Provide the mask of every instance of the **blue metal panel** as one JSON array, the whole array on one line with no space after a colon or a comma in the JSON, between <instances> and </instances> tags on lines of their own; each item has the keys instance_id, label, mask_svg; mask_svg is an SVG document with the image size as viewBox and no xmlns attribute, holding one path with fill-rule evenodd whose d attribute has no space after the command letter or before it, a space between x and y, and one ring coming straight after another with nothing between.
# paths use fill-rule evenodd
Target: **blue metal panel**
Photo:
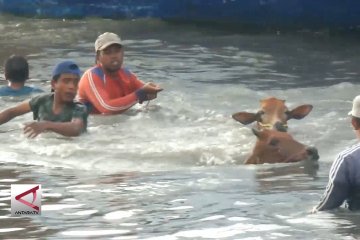
<instances>
[{"instance_id":1,"label":"blue metal panel","mask_svg":"<svg viewBox=\"0 0 360 240\"><path fill-rule=\"evenodd\" d=\"M0 0L0 12L26 16L65 18L73 17L78 18L94 16L108 18L155 18L188 22L190 21L219 23L236 25L237 24L257 27L294 28L319 28L323 27L334 28L351 29L360 26L360 0Z\"/></svg>"}]
</instances>

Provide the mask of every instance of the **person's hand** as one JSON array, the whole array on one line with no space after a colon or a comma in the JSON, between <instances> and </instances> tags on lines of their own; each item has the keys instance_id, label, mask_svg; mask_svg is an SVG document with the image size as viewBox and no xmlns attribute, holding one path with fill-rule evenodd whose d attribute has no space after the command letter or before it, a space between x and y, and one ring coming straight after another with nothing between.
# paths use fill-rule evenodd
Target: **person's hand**
<instances>
[{"instance_id":1,"label":"person's hand","mask_svg":"<svg viewBox=\"0 0 360 240\"><path fill-rule=\"evenodd\" d=\"M146 101L149 101L155 99L157 96L156 92L155 94L147 94L146 97Z\"/></svg>"},{"instance_id":2,"label":"person's hand","mask_svg":"<svg viewBox=\"0 0 360 240\"><path fill-rule=\"evenodd\" d=\"M157 97L157 93L163 90L164 89L155 84L151 82L144 84L140 89L139 88L136 92L136 94L138 98L139 103L141 104L145 101L149 101L154 99Z\"/></svg>"},{"instance_id":3,"label":"person's hand","mask_svg":"<svg viewBox=\"0 0 360 240\"><path fill-rule=\"evenodd\" d=\"M32 122L30 123L26 123L24 129L24 134L27 135L28 138L34 138L46 130L46 122Z\"/></svg>"},{"instance_id":4,"label":"person's hand","mask_svg":"<svg viewBox=\"0 0 360 240\"><path fill-rule=\"evenodd\" d=\"M318 212L319 211L315 208L317 207L313 207L313 209L311 209L310 214L314 214Z\"/></svg>"},{"instance_id":5,"label":"person's hand","mask_svg":"<svg viewBox=\"0 0 360 240\"><path fill-rule=\"evenodd\" d=\"M151 82L147 83L141 88L146 92L144 93L152 95L155 94L155 99L156 97L156 93L157 93L163 90L162 88L155 84ZM152 99L154 99L153 97Z\"/></svg>"}]
</instances>

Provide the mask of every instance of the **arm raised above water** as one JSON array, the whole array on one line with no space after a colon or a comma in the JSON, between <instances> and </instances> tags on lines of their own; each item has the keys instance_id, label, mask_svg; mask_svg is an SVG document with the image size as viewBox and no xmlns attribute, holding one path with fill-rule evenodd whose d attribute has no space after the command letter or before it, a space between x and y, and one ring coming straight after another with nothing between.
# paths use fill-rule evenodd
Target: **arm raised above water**
<instances>
[{"instance_id":1,"label":"arm raised above water","mask_svg":"<svg viewBox=\"0 0 360 240\"><path fill-rule=\"evenodd\" d=\"M31 108L28 100L27 100L13 107L8 108L1 112L0 113L0 125L5 123L18 116L22 115L31 111Z\"/></svg>"}]
</instances>

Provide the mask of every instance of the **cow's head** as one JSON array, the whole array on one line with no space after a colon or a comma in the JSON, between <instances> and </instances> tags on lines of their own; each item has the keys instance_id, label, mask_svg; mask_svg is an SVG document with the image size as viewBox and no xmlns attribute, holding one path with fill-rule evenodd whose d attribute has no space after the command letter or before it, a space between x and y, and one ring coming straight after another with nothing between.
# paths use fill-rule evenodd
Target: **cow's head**
<instances>
[{"instance_id":1,"label":"cow's head","mask_svg":"<svg viewBox=\"0 0 360 240\"><path fill-rule=\"evenodd\" d=\"M308 115L312 111L313 106L308 104L302 105L290 110L288 108L285 104L285 100L282 100L272 97L260 101L260 110L255 113L245 112L239 112L232 115L233 118L243 124L246 125L256 121L258 126L258 130L265 129L272 129L285 132L287 131L287 121L291 119L301 119Z\"/></svg>"},{"instance_id":2,"label":"cow's head","mask_svg":"<svg viewBox=\"0 0 360 240\"><path fill-rule=\"evenodd\" d=\"M251 156L245 161L245 164L252 164L275 163L280 163L297 162L305 160L314 161L318 160L319 157L317 149L313 147L309 147L295 140L289 133L285 132L280 132L275 130L271 130L265 129L260 131L252 128L253 133L257 137L257 141Z\"/></svg>"}]
</instances>

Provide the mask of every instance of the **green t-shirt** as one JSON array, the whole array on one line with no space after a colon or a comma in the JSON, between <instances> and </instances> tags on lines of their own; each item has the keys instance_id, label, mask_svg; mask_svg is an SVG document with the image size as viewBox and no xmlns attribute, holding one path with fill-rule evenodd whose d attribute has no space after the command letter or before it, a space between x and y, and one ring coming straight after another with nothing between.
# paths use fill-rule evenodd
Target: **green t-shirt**
<instances>
[{"instance_id":1,"label":"green t-shirt","mask_svg":"<svg viewBox=\"0 0 360 240\"><path fill-rule=\"evenodd\" d=\"M52 110L54 99L54 94L46 94L44 95L40 95L35 97L30 100L29 104L32 111L34 120L42 121L63 122L70 122L74 119L78 118L82 119L84 123L84 127L83 131L86 131L88 114L87 111L86 106L80 103L75 103L75 102L65 105L61 113L55 115Z\"/></svg>"}]
</instances>

